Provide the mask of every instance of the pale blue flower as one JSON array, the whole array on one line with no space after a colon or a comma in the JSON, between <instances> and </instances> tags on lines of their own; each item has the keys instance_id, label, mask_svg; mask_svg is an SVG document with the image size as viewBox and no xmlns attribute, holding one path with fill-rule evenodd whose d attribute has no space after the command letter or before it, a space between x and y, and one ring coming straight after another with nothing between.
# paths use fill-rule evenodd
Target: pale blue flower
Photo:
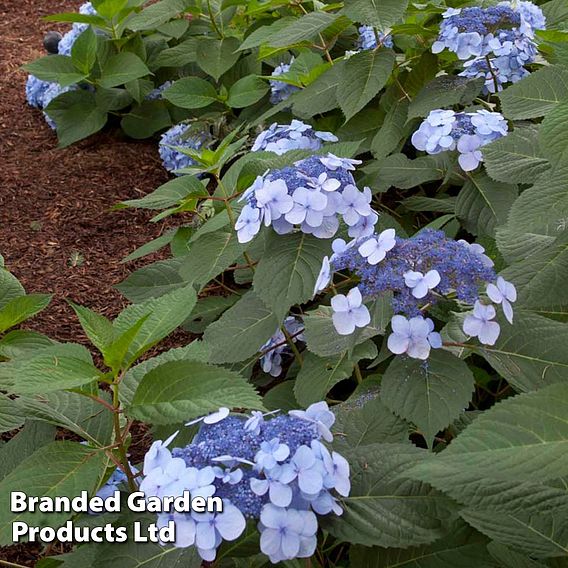
<instances>
[{"instance_id":1,"label":"pale blue flower","mask_svg":"<svg viewBox=\"0 0 568 568\"><path fill-rule=\"evenodd\" d=\"M368 308L362 304L362 296L357 286L349 291L347 295L338 294L331 299L331 304L333 311L332 320L337 333L341 335L349 335L353 333L356 328L362 328L367 326L371 320L370 314Z\"/></svg>"},{"instance_id":2,"label":"pale blue flower","mask_svg":"<svg viewBox=\"0 0 568 568\"><path fill-rule=\"evenodd\" d=\"M230 409L226 407L222 407L216 411L205 416L198 418L186 423L185 425L188 426L201 422L208 424L214 424L223 420L230 414Z\"/></svg>"},{"instance_id":3,"label":"pale blue flower","mask_svg":"<svg viewBox=\"0 0 568 568\"><path fill-rule=\"evenodd\" d=\"M466 316L463 325L463 330L466 335L473 337L477 337L482 344L489 345L494 345L496 342L500 333L500 327L499 323L492 321L496 315L495 308L491 305L484 305L479 301L475 301L473 313Z\"/></svg>"},{"instance_id":4,"label":"pale blue flower","mask_svg":"<svg viewBox=\"0 0 568 568\"><path fill-rule=\"evenodd\" d=\"M196 527L196 521L188 514L174 512L172 513L159 513L157 519L157 527L160 529L167 526L170 521L174 521L175 525L175 541L173 545L178 548L186 548L195 545Z\"/></svg>"},{"instance_id":5,"label":"pale blue flower","mask_svg":"<svg viewBox=\"0 0 568 568\"><path fill-rule=\"evenodd\" d=\"M412 290L412 295L416 298L420 299L423 298L440 283L441 277L437 270L431 270L424 274L418 271L408 271L403 274L406 286Z\"/></svg>"},{"instance_id":6,"label":"pale blue flower","mask_svg":"<svg viewBox=\"0 0 568 568\"><path fill-rule=\"evenodd\" d=\"M259 470L269 470L276 466L278 462L284 461L290 455L290 448L285 444L281 444L278 438L274 438L269 441L262 442L260 448L255 457L255 462Z\"/></svg>"},{"instance_id":7,"label":"pale blue flower","mask_svg":"<svg viewBox=\"0 0 568 568\"><path fill-rule=\"evenodd\" d=\"M274 181L266 180L263 186L255 192L256 199L259 207L263 210L264 216L264 222L266 226L269 226L273 220L277 220L282 216L291 211L294 206L294 199L288 194L288 190L285 180L278 179Z\"/></svg>"},{"instance_id":8,"label":"pale blue flower","mask_svg":"<svg viewBox=\"0 0 568 568\"><path fill-rule=\"evenodd\" d=\"M261 215L262 211L248 204L243 207L235 225L235 231L236 229L239 243L245 243L249 242L257 235L260 230L262 219Z\"/></svg>"},{"instance_id":9,"label":"pale blue flower","mask_svg":"<svg viewBox=\"0 0 568 568\"><path fill-rule=\"evenodd\" d=\"M349 171L354 171L356 165L360 165L362 162L361 160L344 158L340 158L329 152L326 157L321 157L320 160L325 167L333 171L337 170L338 168L342 168Z\"/></svg>"},{"instance_id":10,"label":"pale blue flower","mask_svg":"<svg viewBox=\"0 0 568 568\"><path fill-rule=\"evenodd\" d=\"M295 92L299 90L297 86L275 79L277 77L288 73L294 60L293 56L289 64L285 63L280 63L274 70L271 75L274 79L268 80L271 88L271 95L270 100L272 104L277 104L287 99Z\"/></svg>"},{"instance_id":11,"label":"pale blue flower","mask_svg":"<svg viewBox=\"0 0 568 568\"><path fill-rule=\"evenodd\" d=\"M329 284L331 280L331 274L330 261L328 256L325 256L322 262L322 266L314 287L314 295L324 290Z\"/></svg>"},{"instance_id":12,"label":"pale blue flower","mask_svg":"<svg viewBox=\"0 0 568 568\"><path fill-rule=\"evenodd\" d=\"M271 562L275 563L296 558L310 557L314 553L317 542L316 536L317 528L317 519L312 511L302 511L277 507L272 504L267 504L262 509L259 528L261 532L260 548L263 553L269 556Z\"/></svg>"},{"instance_id":13,"label":"pale blue flower","mask_svg":"<svg viewBox=\"0 0 568 568\"><path fill-rule=\"evenodd\" d=\"M396 235L394 229L386 229L380 233L377 237L371 237L358 247L358 252L367 260L370 265L376 265L386 257L386 253L394 248L396 244Z\"/></svg>"},{"instance_id":14,"label":"pale blue flower","mask_svg":"<svg viewBox=\"0 0 568 568\"><path fill-rule=\"evenodd\" d=\"M428 358L431 348L441 346L440 335L433 331L434 327L432 321L421 316L417 316L409 319L401 315L394 315L391 321L392 332L388 339L387 344L389 350L395 354L407 354L409 357L424 360Z\"/></svg>"},{"instance_id":15,"label":"pale blue flower","mask_svg":"<svg viewBox=\"0 0 568 568\"><path fill-rule=\"evenodd\" d=\"M460 153L458 161L462 169L467 172L475 170L483 159L483 155L479 149L481 147L482 141L477 135L464 135L459 140L457 144L457 148Z\"/></svg>"},{"instance_id":16,"label":"pale blue flower","mask_svg":"<svg viewBox=\"0 0 568 568\"><path fill-rule=\"evenodd\" d=\"M491 283L487 285L487 294L494 303L501 304L505 316L509 323L513 324L513 310L511 303L515 302L517 298L517 292L515 286L500 276L497 279L496 284Z\"/></svg>"},{"instance_id":17,"label":"pale blue flower","mask_svg":"<svg viewBox=\"0 0 568 568\"><path fill-rule=\"evenodd\" d=\"M231 485L238 484L242 480L243 476L243 471L240 469L233 470L229 468L214 467L213 469L216 478L220 479L223 483L227 483Z\"/></svg>"},{"instance_id":18,"label":"pale blue flower","mask_svg":"<svg viewBox=\"0 0 568 568\"><path fill-rule=\"evenodd\" d=\"M312 423L316 426L319 433L326 441L331 442L334 440L330 430L335 421L335 417L334 413L330 411L326 401L322 401L311 405L305 411L299 410L295 410L289 411L289 415Z\"/></svg>"},{"instance_id":19,"label":"pale blue flower","mask_svg":"<svg viewBox=\"0 0 568 568\"><path fill-rule=\"evenodd\" d=\"M294 192L292 196L293 202L293 206L291 210L285 214L285 220L292 224L300 224L304 222L310 226L315 228L321 225L324 216L323 213L327 206L327 199L326 195L318 191L311 190L303 187L298 187Z\"/></svg>"},{"instance_id":20,"label":"pale blue flower","mask_svg":"<svg viewBox=\"0 0 568 568\"><path fill-rule=\"evenodd\" d=\"M168 447L180 431L177 431L164 441L159 440L155 440L146 454L144 460L143 472L145 476L151 471L157 468L162 467L170 461L172 456Z\"/></svg>"},{"instance_id":21,"label":"pale blue flower","mask_svg":"<svg viewBox=\"0 0 568 568\"><path fill-rule=\"evenodd\" d=\"M363 192L359 191L355 185L348 185L343 191L341 195L342 199L342 203L338 211L342 214L344 222L349 226L353 226L359 222L361 217L366 217L371 215L372 210L370 204L372 196L368 187Z\"/></svg>"},{"instance_id":22,"label":"pale blue flower","mask_svg":"<svg viewBox=\"0 0 568 568\"><path fill-rule=\"evenodd\" d=\"M260 479L252 478L250 481L252 491L257 495L262 496L268 493L270 502L279 507L285 507L289 506L292 500L293 493L292 488L289 484L296 478L296 473L290 464L277 465L264 472L265 479Z\"/></svg>"},{"instance_id":23,"label":"pale blue flower","mask_svg":"<svg viewBox=\"0 0 568 568\"><path fill-rule=\"evenodd\" d=\"M53 83L41 80L32 75L28 75L26 85L26 99L29 105L35 108L39 108L40 109L44 107L44 95Z\"/></svg>"}]
</instances>

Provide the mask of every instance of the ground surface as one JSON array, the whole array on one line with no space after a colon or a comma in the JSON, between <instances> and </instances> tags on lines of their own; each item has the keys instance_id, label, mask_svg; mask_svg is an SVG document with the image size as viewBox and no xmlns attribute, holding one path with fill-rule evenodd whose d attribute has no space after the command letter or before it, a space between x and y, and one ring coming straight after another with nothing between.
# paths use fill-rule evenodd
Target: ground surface
<instances>
[{"instance_id":1,"label":"ground surface","mask_svg":"<svg viewBox=\"0 0 568 568\"><path fill-rule=\"evenodd\" d=\"M107 316L114 316L126 303L113 286L125 278L132 265L120 264L121 259L137 247L160 234L164 226L148 224L149 215L139 211L109 211L119 201L138 197L153 190L167 179L158 158L156 141L136 142L124 139L118 131L104 132L67 149L58 149L56 136L47 126L40 111L27 107L24 89L26 75L19 69L22 64L42 54L42 35L55 26L39 18L50 13L76 10L81 2L74 0L0 0L0 141L0 254L4 255L7 267L20 279L29 292L46 292L55 294L51 307L34 319L31 326L61 341L82 341L84 337L65 300L69 299L97 310Z\"/></svg>"},{"instance_id":2,"label":"ground surface","mask_svg":"<svg viewBox=\"0 0 568 568\"><path fill-rule=\"evenodd\" d=\"M85 342L85 337L65 299L70 299L112 318L127 304L113 286L125 278L134 266L121 264L120 260L139 246L161 234L165 226L147 223L150 216L140 211L109 211L117 202L142 196L166 181L167 177L159 162L156 141L138 142L124 139L118 131L104 132L67 149L58 149L56 135L47 127L41 112L27 107L24 90L26 76L19 66L43 54L42 39L45 32L57 26L41 21L42 16L55 12L75 11L82 2L75 0L0 0L0 253L4 256L7 266L21 281L29 292L54 293L52 305L26 325L57 340ZM0 559L27 566L35 566L41 547L25 545L0 548ZM144 428L134 428L133 452L139 454L147 442ZM179 332L162 348L187 343L187 338Z\"/></svg>"}]
</instances>

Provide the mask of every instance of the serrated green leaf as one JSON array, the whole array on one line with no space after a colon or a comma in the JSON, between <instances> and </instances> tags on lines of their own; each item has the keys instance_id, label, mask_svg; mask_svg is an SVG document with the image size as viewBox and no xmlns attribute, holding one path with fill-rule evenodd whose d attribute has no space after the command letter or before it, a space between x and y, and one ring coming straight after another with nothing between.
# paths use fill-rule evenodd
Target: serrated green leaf
<instances>
[{"instance_id":1,"label":"serrated green leaf","mask_svg":"<svg viewBox=\"0 0 568 568\"><path fill-rule=\"evenodd\" d=\"M122 52L111 56L102 66L101 73L100 84L106 88L115 87L145 76L151 73L150 71L142 60L138 56L131 52Z\"/></svg>"},{"instance_id":2,"label":"serrated green leaf","mask_svg":"<svg viewBox=\"0 0 568 568\"><path fill-rule=\"evenodd\" d=\"M260 100L268 92L269 87L265 81L255 75L249 75L240 79L230 88L228 96L227 103L231 108L243 108L254 104Z\"/></svg>"},{"instance_id":3,"label":"serrated green leaf","mask_svg":"<svg viewBox=\"0 0 568 568\"><path fill-rule=\"evenodd\" d=\"M32 317L47 307L51 300L52 296L43 294L31 294L14 298L6 303L0 310L0 334L8 329Z\"/></svg>"},{"instance_id":4,"label":"serrated green leaf","mask_svg":"<svg viewBox=\"0 0 568 568\"><path fill-rule=\"evenodd\" d=\"M202 108L208 106L219 99L216 90L209 82L197 77L186 77L177 81L163 93L164 98L173 104L181 108L192 109Z\"/></svg>"},{"instance_id":5,"label":"serrated green leaf","mask_svg":"<svg viewBox=\"0 0 568 568\"><path fill-rule=\"evenodd\" d=\"M323 31L334 23L340 15L319 11L317 12L311 12L292 22L282 29L271 35L268 39L267 43L273 47L284 47L294 45L298 43L312 38Z\"/></svg>"},{"instance_id":6,"label":"serrated green leaf","mask_svg":"<svg viewBox=\"0 0 568 568\"><path fill-rule=\"evenodd\" d=\"M230 407L262 409L261 399L252 386L241 375L226 369L195 361L180 360L168 362L153 369L142 379L136 391L128 411L131 416L157 424L170 424L198 417L209 413L223 406Z\"/></svg>"},{"instance_id":7,"label":"serrated green leaf","mask_svg":"<svg viewBox=\"0 0 568 568\"><path fill-rule=\"evenodd\" d=\"M389 27L403 20L408 6L408 0L345 0L343 13L353 21L374 26L380 31L386 31Z\"/></svg>"},{"instance_id":8,"label":"serrated green leaf","mask_svg":"<svg viewBox=\"0 0 568 568\"><path fill-rule=\"evenodd\" d=\"M155 28L173 18L190 6L191 2L187 0L163 0L145 8L142 12L133 16L128 22L128 26L132 31L150 30Z\"/></svg>"},{"instance_id":9,"label":"serrated green leaf","mask_svg":"<svg viewBox=\"0 0 568 568\"><path fill-rule=\"evenodd\" d=\"M223 39L205 38L201 38L197 44L196 59L197 63L203 71L218 81L221 76L236 64L241 54L235 50L239 49L240 42L235 37L228 37Z\"/></svg>"},{"instance_id":10,"label":"serrated green leaf","mask_svg":"<svg viewBox=\"0 0 568 568\"><path fill-rule=\"evenodd\" d=\"M24 68L27 72L44 81L59 83L63 87L69 86L79 82L85 78L86 74L77 69L70 57L61 55L49 55L38 59L25 65Z\"/></svg>"}]
</instances>

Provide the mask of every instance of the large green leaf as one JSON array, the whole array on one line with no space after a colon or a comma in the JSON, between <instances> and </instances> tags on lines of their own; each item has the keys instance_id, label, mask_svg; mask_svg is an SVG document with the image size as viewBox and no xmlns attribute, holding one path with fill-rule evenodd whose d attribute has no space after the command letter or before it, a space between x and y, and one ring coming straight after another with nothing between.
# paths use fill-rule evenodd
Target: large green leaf
<instances>
[{"instance_id":1,"label":"large green leaf","mask_svg":"<svg viewBox=\"0 0 568 568\"><path fill-rule=\"evenodd\" d=\"M404 547L430 543L440 538L445 534L443 520L448 514L449 501L436 491L421 483L405 481L401 476L406 471L416 464L421 462L427 452L409 445L387 444L377 444L361 447L347 456L352 470L352 486L350 496L342 500L344 511L343 516L328 518L325 527L335 536L344 541L367 546Z\"/></svg>"},{"instance_id":2,"label":"large green leaf","mask_svg":"<svg viewBox=\"0 0 568 568\"><path fill-rule=\"evenodd\" d=\"M51 296L43 294L31 294L14 298L5 304L0 310L0 334L8 329L30 318L44 309L51 302Z\"/></svg>"},{"instance_id":3,"label":"large green leaf","mask_svg":"<svg viewBox=\"0 0 568 568\"><path fill-rule=\"evenodd\" d=\"M520 513L515 515L473 510L463 510L461 515L469 524L495 541L514 548L515 550L537 558L564 557L568 556L568 523L566 513L555 515L545 512L531 515ZM515 568L520 565L516 564Z\"/></svg>"},{"instance_id":4,"label":"large green leaf","mask_svg":"<svg viewBox=\"0 0 568 568\"><path fill-rule=\"evenodd\" d=\"M537 133L537 129L533 127L520 127L511 132L506 136L496 140L482 149L485 167L488 173L493 179L506 183L534 183L537 177L551 166L539 147Z\"/></svg>"},{"instance_id":5,"label":"large green leaf","mask_svg":"<svg viewBox=\"0 0 568 568\"><path fill-rule=\"evenodd\" d=\"M408 0L345 0L343 13L348 17L354 21L374 26L381 31L385 31L394 24L403 20L408 4Z\"/></svg>"},{"instance_id":6,"label":"large green leaf","mask_svg":"<svg viewBox=\"0 0 568 568\"><path fill-rule=\"evenodd\" d=\"M222 230L202 236L199 240L199 244L193 247L190 254L184 257L180 270L180 274L183 279L202 287L230 266L246 251L248 244L242 244L238 242L237 233L231 230Z\"/></svg>"},{"instance_id":7,"label":"large green leaf","mask_svg":"<svg viewBox=\"0 0 568 568\"><path fill-rule=\"evenodd\" d=\"M339 17L337 14L333 14L321 11L309 13L290 23L280 31L277 31L269 37L267 43L273 47L284 47L293 45L312 38L333 24Z\"/></svg>"},{"instance_id":8,"label":"large green leaf","mask_svg":"<svg viewBox=\"0 0 568 568\"><path fill-rule=\"evenodd\" d=\"M128 27L134 31L151 30L157 27L173 18L190 6L192 2L188 0L163 0L145 8L143 11L129 19L128 23Z\"/></svg>"},{"instance_id":9,"label":"large green leaf","mask_svg":"<svg viewBox=\"0 0 568 568\"><path fill-rule=\"evenodd\" d=\"M84 90L77 90L64 93L53 99L45 109L49 117L53 119L56 124L60 147L66 147L101 130L107 122L107 111L97 105L96 97L94 93Z\"/></svg>"},{"instance_id":10,"label":"large green leaf","mask_svg":"<svg viewBox=\"0 0 568 568\"><path fill-rule=\"evenodd\" d=\"M565 381L568 371L568 351L566 347L568 340L568 324L562 323L528 312L517 310L513 326L502 321L500 337L494 346L482 346L478 348L479 353L491 364L494 369L518 390L523 391L534 390L553 383Z\"/></svg>"},{"instance_id":11,"label":"large green leaf","mask_svg":"<svg viewBox=\"0 0 568 568\"><path fill-rule=\"evenodd\" d=\"M381 160L371 163L364 171L369 172L369 176L378 179L375 185L385 190L392 186L402 189L408 189L429 181L439 180L445 178L446 170L443 165L443 159L438 156L426 156L417 158L412 160L408 158L402 153L391 155Z\"/></svg>"},{"instance_id":12,"label":"large green leaf","mask_svg":"<svg viewBox=\"0 0 568 568\"><path fill-rule=\"evenodd\" d=\"M108 88L115 87L145 76L149 74L150 72L145 63L135 54L131 52L122 52L112 56L106 61L101 70L101 76L100 83L103 87Z\"/></svg>"},{"instance_id":13,"label":"large green leaf","mask_svg":"<svg viewBox=\"0 0 568 568\"><path fill-rule=\"evenodd\" d=\"M456 215L466 230L475 235L482 236L493 236L497 227L505 224L510 209L518 195L518 188L514 185L498 182L493 180L482 171L468 175L466 183L460 191L456 203Z\"/></svg>"},{"instance_id":14,"label":"large green leaf","mask_svg":"<svg viewBox=\"0 0 568 568\"><path fill-rule=\"evenodd\" d=\"M75 442L59 441L43 446L26 459L0 482L0 543L11 544L12 523L17 521L24 522L32 526L48 526L59 527L72 513L53 513L32 512L11 513L10 508L10 495L12 491L24 491L28 496L47 497L64 496L73 497L78 496L82 490L93 492L106 464L99 452Z\"/></svg>"},{"instance_id":15,"label":"large green leaf","mask_svg":"<svg viewBox=\"0 0 568 568\"><path fill-rule=\"evenodd\" d=\"M359 568L458 568L496 568L495 564L489 556L487 550L488 539L462 522L457 524L451 533L433 544L414 547L408 549L392 548L387 549L376 547L371 548L359 546L353 547L350 552L350 561L352 566Z\"/></svg>"},{"instance_id":16,"label":"large green leaf","mask_svg":"<svg viewBox=\"0 0 568 568\"><path fill-rule=\"evenodd\" d=\"M27 394L41 394L59 390L75 388L92 382L100 378L101 374L93 364L90 354L86 348L77 344L60 344L41 349L31 357L23 359L17 359L5 366L6 375L9 381L8 388L13 392Z\"/></svg>"},{"instance_id":17,"label":"large green leaf","mask_svg":"<svg viewBox=\"0 0 568 568\"><path fill-rule=\"evenodd\" d=\"M408 421L414 423L423 434L428 444L431 445L437 432L450 425L467 407L471 399L474 388L474 376L464 362L447 351L441 350L432 350L426 368L421 361L409 358L395 357L385 373L381 385L381 400L391 411Z\"/></svg>"},{"instance_id":18,"label":"large green leaf","mask_svg":"<svg viewBox=\"0 0 568 568\"><path fill-rule=\"evenodd\" d=\"M224 313L219 320L210 325L204 335L204 341L212 351L210 361L214 363L237 362L242 361L257 353L261 347L277 330L281 323L272 312L252 290L245 295L231 308Z\"/></svg>"},{"instance_id":19,"label":"large green leaf","mask_svg":"<svg viewBox=\"0 0 568 568\"><path fill-rule=\"evenodd\" d=\"M227 103L231 108L244 108L254 104L260 100L268 91L269 87L266 82L256 75L248 75L240 79L233 85L229 91Z\"/></svg>"},{"instance_id":20,"label":"large green leaf","mask_svg":"<svg viewBox=\"0 0 568 568\"><path fill-rule=\"evenodd\" d=\"M336 418L334 429L335 434L333 444L334 449L341 453L351 451L360 447L381 443L403 443L408 441L409 431L409 425L403 420L394 414L381 402L376 389L365 392L358 397L353 395L354 401L349 400L333 408ZM363 384L368 383L368 379Z\"/></svg>"},{"instance_id":21,"label":"large green leaf","mask_svg":"<svg viewBox=\"0 0 568 568\"><path fill-rule=\"evenodd\" d=\"M18 297L25 295L25 291L24 288L15 276L14 276L7 270L0 265L0 309L12 300Z\"/></svg>"},{"instance_id":22,"label":"large green leaf","mask_svg":"<svg viewBox=\"0 0 568 568\"><path fill-rule=\"evenodd\" d=\"M16 329L11 331L2 337L0 341L0 356L4 357L8 359L13 359L24 355L29 352L32 353L43 347L53 345L54 341L42 334L36 332Z\"/></svg>"},{"instance_id":23,"label":"large green leaf","mask_svg":"<svg viewBox=\"0 0 568 568\"><path fill-rule=\"evenodd\" d=\"M395 61L394 52L388 48L379 50L364 50L349 58L345 63L341 71L340 79L337 90L337 98L347 121L366 106L379 92L385 85L390 75Z\"/></svg>"},{"instance_id":24,"label":"large green leaf","mask_svg":"<svg viewBox=\"0 0 568 568\"><path fill-rule=\"evenodd\" d=\"M173 104L179 107L189 109L196 109L208 106L218 100L217 92L211 84L203 79L196 77L186 77L177 81L169 88L165 90L163 94L164 98Z\"/></svg>"},{"instance_id":25,"label":"large green leaf","mask_svg":"<svg viewBox=\"0 0 568 568\"><path fill-rule=\"evenodd\" d=\"M564 165L568 165L568 131L565 126L568 120L568 93L566 96L567 100L555 108L547 114L540 128L540 145L545 150L547 158L553 166Z\"/></svg>"},{"instance_id":26,"label":"large green leaf","mask_svg":"<svg viewBox=\"0 0 568 568\"><path fill-rule=\"evenodd\" d=\"M282 320L292 305L307 302L314 294L314 287L322 265L322 259L331 249L330 241L319 239L301 232L283 236L271 232L265 241L265 252L259 263L254 276L254 291L274 313L278 319Z\"/></svg>"},{"instance_id":27,"label":"large green leaf","mask_svg":"<svg viewBox=\"0 0 568 568\"><path fill-rule=\"evenodd\" d=\"M307 87L296 93L289 99L293 105L294 114L302 118L310 118L317 114L323 113L331 110L337 107L338 103L336 93L340 80L343 66L346 62L342 61L337 63L322 74L312 83Z\"/></svg>"},{"instance_id":28,"label":"large green leaf","mask_svg":"<svg viewBox=\"0 0 568 568\"><path fill-rule=\"evenodd\" d=\"M171 118L164 101L146 100L139 105L133 107L121 120L121 127L127 135L135 139L142 139L147 138L162 129L171 125Z\"/></svg>"},{"instance_id":29,"label":"large green leaf","mask_svg":"<svg viewBox=\"0 0 568 568\"><path fill-rule=\"evenodd\" d=\"M25 65L23 68L31 74L44 81L59 83L63 87L77 83L85 78L86 74L77 69L70 57L61 55L48 55Z\"/></svg>"},{"instance_id":30,"label":"large green leaf","mask_svg":"<svg viewBox=\"0 0 568 568\"><path fill-rule=\"evenodd\" d=\"M371 145L371 149L375 158L379 159L385 157L397 148L403 138L407 127L408 109L408 103L405 99L392 104L385 117L382 125L373 138ZM375 125L371 125L367 124L367 127Z\"/></svg>"},{"instance_id":31,"label":"large green leaf","mask_svg":"<svg viewBox=\"0 0 568 568\"><path fill-rule=\"evenodd\" d=\"M445 479L452 478L452 483L467 482L473 475L478 478L489 477L499 480L534 481L554 480L566 475L568 466L568 384L552 385L535 392L521 394L499 403L481 415L456 438L445 451L434 458L417 465L408 475L438 485Z\"/></svg>"},{"instance_id":32,"label":"large green leaf","mask_svg":"<svg viewBox=\"0 0 568 568\"><path fill-rule=\"evenodd\" d=\"M164 363L148 372L140 382L128 411L130 415L136 418L158 424L168 424L183 421L207 414L223 406L243 408L262 408L261 400L254 388L244 377L230 370L195 361L182 360Z\"/></svg>"},{"instance_id":33,"label":"large green leaf","mask_svg":"<svg viewBox=\"0 0 568 568\"><path fill-rule=\"evenodd\" d=\"M138 356L175 330L190 314L197 300L197 296L193 287L187 286L168 293L158 298L152 298L141 303L129 306L117 317L114 323L115 330L119 333L124 333L142 319L146 318L135 336L126 353L128 359Z\"/></svg>"},{"instance_id":34,"label":"large green leaf","mask_svg":"<svg viewBox=\"0 0 568 568\"><path fill-rule=\"evenodd\" d=\"M308 352L304 358L302 367L296 378L294 392L296 399L303 407L325 399L330 390L339 382L350 377L356 364L363 359L374 359L377 354L377 349L374 343L368 341L355 347L352 354L345 352L335 357L323 358Z\"/></svg>"},{"instance_id":35,"label":"large green leaf","mask_svg":"<svg viewBox=\"0 0 568 568\"><path fill-rule=\"evenodd\" d=\"M17 400L13 400L4 394L0 394L0 433L6 432L20 427L25 422L25 416L22 412L21 407Z\"/></svg>"},{"instance_id":36,"label":"large green leaf","mask_svg":"<svg viewBox=\"0 0 568 568\"><path fill-rule=\"evenodd\" d=\"M237 60L239 59L240 53L236 51L241 43L236 38L232 37L222 39L208 38L200 38L197 45L196 60L201 69L218 81L221 76L236 64Z\"/></svg>"},{"instance_id":37,"label":"large green leaf","mask_svg":"<svg viewBox=\"0 0 568 568\"><path fill-rule=\"evenodd\" d=\"M562 101L568 99L568 69L561 66L548 66L540 69L516 84L512 85L499 94L504 114L508 119L515 120L535 118L544 116Z\"/></svg>"}]
</instances>

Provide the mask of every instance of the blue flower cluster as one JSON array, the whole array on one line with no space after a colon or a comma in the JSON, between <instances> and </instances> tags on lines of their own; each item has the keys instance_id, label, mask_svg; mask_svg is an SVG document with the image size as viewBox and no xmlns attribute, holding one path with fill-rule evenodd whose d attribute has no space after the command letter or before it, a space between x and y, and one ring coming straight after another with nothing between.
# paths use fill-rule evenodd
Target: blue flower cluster
<instances>
[{"instance_id":1,"label":"blue flower cluster","mask_svg":"<svg viewBox=\"0 0 568 568\"><path fill-rule=\"evenodd\" d=\"M183 153L180 149L199 150L204 146L211 142L211 135L203 130L198 131L190 124L180 123L172 127L162 135L159 145L159 153L165 169L174 173L178 170L189 167L195 164L194 160L189 156Z\"/></svg>"},{"instance_id":2,"label":"blue flower cluster","mask_svg":"<svg viewBox=\"0 0 568 568\"><path fill-rule=\"evenodd\" d=\"M266 130L260 133L253 144L251 152L266 151L281 155L291 150L311 150L316 151L322 148L323 142L337 142L338 138L330 132L315 131L311 126L295 119L288 125L281 125L274 123Z\"/></svg>"},{"instance_id":3,"label":"blue flower cluster","mask_svg":"<svg viewBox=\"0 0 568 568\"><path fill-rule=\"evenodd\" d=\"M235 225L240 243L250 242L260 230L262 221L267 226L271 226L279 234L291 233L296 225L303 233L312 234L318 238L329 238L335 235L338 230L341 216L349 228L349 235L354 238L372 234L379 216L371 208L372 195L369 188L359 191L351 173L361 161L337 157L330 153L326 156L313 156L297 162L293 166L269 172L257 178L252 186L245 191L241 199L247 201Z\"/></svg>"},{"instance_id":4,"label":"blue flower cluster","mask_svg":"<svg viewBox=\"0 0 568 568\"><path fill-rule=\"evenodd\" d=\"M293 93L299 90L299 87L276 79L271 79L269 82L271 89L271 95L270 100L272 104L277 104L288 99ZM271 75L273 77L277 77L285 74L289 72L292 64L294 60L293 56L290 63L280 63L274 70Z\"/></svg>"},{"instance_id":5,"label":"blue flower cluster","mask_svg":"<svg viewBox=\"0 0 568 568\"><path fill-rule=\"evenodd\" d=\"M371 319L368 308L363 304L363 298L373 299L388 293L392 294L391 304L395 315L392 320L393 333L388 339L388 347L395 354L405 353L411 357L426 360L431 348L442 347L441 337L434 330L434 323L422 315L441 298L455 299L459 302L474 306L473 313L466 316L463 326L466 335L478 337L482 344L493 345L499 336L500 326L494 320L496 309L480 294L483 290L490 301L501 306L507 320L512 324L513 318L512 304L516 299L515 286L495 274L493 264L480 245L448 239L442 231L425 229L410 238L396 237L394 229L388 229L379 234L353 240L349 243L339 239L333 242L334 253L330 259L325 258L314 292L321 292L330 282L334 271L349 270L361 280L347 295L336 294L331 300L334 326L339 334L347 335L368 325Z\"/></svg>"},{"instance_id":6,"label":"blue flower cluster","mask_svg":"<svg viewBox=\"0 0 568 568\"><path fill-rule=\"evenodd\" d=\"M393 40L391 34L387 35L381 32L376 33L374 27L365 25L359 27L359 37L357 43L358 50L369 50L376 49L380 45L389 48L393 48Z\"/></svg>"},{"instance_id":7,"label":"blue flower cluster","mask_svg":"<svg viewBox=\"0 0 568 568\"><path fill-rule=\"evenodd\" d=\"M290 354L291 350L288 344L285 336L282 330L278 329L275 333L266 343L261 346L260 352L266 352L260 359L261 366L264 372L269 374L274 377L280 376L282 372L282 356ZM291 338L293 342L304 341L304 336L302 332L304 328L303 324L295 317L289 315L284 322L284 327Z\"/></svg>"},{"instance_id":8,"label":"blue flower cluster","mask_svg":"<svg viewBox=\"0 0 568 568\"><path fill-rule=\"evenodd\" d=\"M441 152L457 150L459 154L459 164L464 171L471 171L477 168L483 158L480 148L485 145L508 134L508 124L500 113L479 110L473 113L457 113L451 110L438 109L430 112L428 116L414 133L411 140L415 148L433 155Z\"/></svg>"},{"instance_id":9,"label":"blue flower cluster","mask_svg":"<svg viewBox=\"0 0 568 568\"><path fill-rule=\"evenodd\" d=\"M166 81L146 95L146 100L159 100L163 98L164 91L173 85L173 81Z\"/></svg>"},{"instance_id":10,"label":"blue flower cluster","mask_svg":"<svg viewBox=\"0 0 568 568\"><path fill-rule=\"evenodd\" d=\"M502 91L502 85L508 82L516 82L529 73L524 66L534 61L537 52L534 40L534 30L545 29L545 18L540 8L529 1L504 2L487 8L471 7L460 9L451 8L444 13L439 37L432 47L433 53L439 53L445 49L455 52L459 59L466 61L464 65L465 69L460 75L472 78L485 77L485 91L494 93L497 89Z\"/></svg>"},{"instance_id":11,"label":"blue flower cluster","mask_svg":"<svg viewBox=\"0 0 568 568\"><path fill-rule=\"evenodd\" d=\"M73 45L79 36L88 28L89 24L79 23L75 22L70 31L66 33L60 41L58 47L58 51L60 55L70 56ZM91 2L86 2L79 8L79 13L83 15L97 15L97 13Z\"/></svg>"},{"instance_id":12,"label":"blue flower cluster","mask_svg":"<svg viewBox=\"0 0 568 568\"><path fill-rule=\"evenodd\" d=\"M331 428L336 418L324 401L312 405L305 411L298 410L268 418L279 411L266 414L255 410L249 418L238 415L230 416L229 409L225 408L188 424L201 423L199 431L192 443L183 448L167 449L177 433L164 442L154 442L144 459L144 479L140 488L147 496L176 497L188 490L192 497L219 496L223 503L222 513L162 513L158 515L158 526L165 526L172 519L176 525L176 547L195 546L203 560L213 561L221 542L236 540L244 531L247 518L259 521L260 547L273 563L313 555L316 545L318 524L316 515L343 514L336 495L347 497L350 491L350 471L348 462L337 452L330 452L319 440L332 441Z\"/></svg>"},{"instance_id":13,"label":"blue flower cluster","mask_svg":"<svg viewBox=\"0 0 568 568\"><path fill-rule=\"evenodd\" d=\"M76 89L77 85L62 87L57 83L43 81L31 75L27 77L26 90L26 98L29 105L35 108L44 109L50 104L53 99L64 93ZM56 129L56 123L44 112L44 117L47 123L52 129Z\"/></svg>"}]
</instances>

